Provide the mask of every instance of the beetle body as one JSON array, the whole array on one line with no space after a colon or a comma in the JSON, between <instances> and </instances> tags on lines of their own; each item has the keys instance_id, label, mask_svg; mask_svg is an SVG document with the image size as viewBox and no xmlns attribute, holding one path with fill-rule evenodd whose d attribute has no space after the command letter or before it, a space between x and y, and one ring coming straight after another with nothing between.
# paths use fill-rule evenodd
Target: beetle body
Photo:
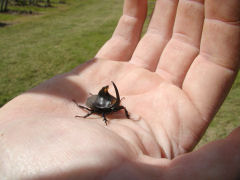
<instances>
[{"instance_id":1,"label":"beetle body","mask_svg":"<svg viewBox=\"0 0 240 180\"><path fill-rule=\"evenodd\" d=\"M87 99L86 103L87 107L86 107L79 105L74 101L78 107L79 107L88 111L90 112L84 116L75 116L78 117L83 117L85 118L89 116L94 113L97 114L102 115L104 119L103 119L107 126L108 119L107 121L106 116L106 115L111 113L116 112L122 109L124 109L126 117L129 118L129 115L127 109L123 106L120 105L121 102L118 90L114 82L112 82L113 85L115 90L116 96L117 97L112 96L108 91L109 86L106 86L101 89L98 93L97 95L92 95Z\"/></svg>"}]
</instances>

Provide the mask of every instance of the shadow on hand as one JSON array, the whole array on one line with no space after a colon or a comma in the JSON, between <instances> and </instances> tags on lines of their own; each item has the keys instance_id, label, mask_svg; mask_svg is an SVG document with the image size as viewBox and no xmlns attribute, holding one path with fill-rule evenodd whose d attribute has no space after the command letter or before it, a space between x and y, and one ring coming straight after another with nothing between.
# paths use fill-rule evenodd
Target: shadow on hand
<instances>
[{"instance_id":1,"label":"shadow on hand","mask_svg":"<svg viewBox=\"0 0 240 180\"><path fill-rule=\"evenodd\" d=\"M71 76L81 76L81 73L90 66L94 63L94 60L90 60L74 69L73 71L66 73L58 75L42 83L30 90L25 93L35 93L44 94L46 95L58 97L71 100L73 99L77 101L83 103L86 98L89 94L89 92L86 92L86 88L85 88L81 86L81 82L78 82L71 80ZM76 70L77 68L77 74L75 74Z\"/></svg>"}]
</instances>

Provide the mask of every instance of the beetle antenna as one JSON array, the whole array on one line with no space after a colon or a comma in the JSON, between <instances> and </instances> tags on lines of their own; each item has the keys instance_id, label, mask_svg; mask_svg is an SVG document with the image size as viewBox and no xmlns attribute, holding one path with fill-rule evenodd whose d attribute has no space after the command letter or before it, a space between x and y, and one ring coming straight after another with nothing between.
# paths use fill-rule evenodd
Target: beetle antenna
<instances>
[{"instance_id":1,"label":"beetle antenna","mask_svg":"<svg viewBox=\"0 0 240 180\"><path fill-rule=\"evenodd\" d=\"M114 82L112 81L111 81L114 87L116 93L116 97L117 101L120 101L120 98L118 90Z\"/></svg>"}]
</instances>

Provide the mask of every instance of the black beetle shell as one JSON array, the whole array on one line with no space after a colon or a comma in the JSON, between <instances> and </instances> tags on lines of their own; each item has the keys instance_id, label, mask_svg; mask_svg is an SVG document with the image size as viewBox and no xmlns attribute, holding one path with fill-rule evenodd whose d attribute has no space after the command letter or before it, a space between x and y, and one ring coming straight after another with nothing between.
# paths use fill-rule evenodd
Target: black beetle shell
<instances>
[{"instance_id":1,"label":"black beetle shell","mask_svg":"<svg viewBox=\"0 0 240 180\"><path fill-rule=\"evenodd\" d=\"M88 98L86 104L89 108L94 109L108 109L112 107L113 107L114 104L111 103L114 101L111 97L110 99L105 97L101 97L97 95L92 95L92 96Z\"/></svg>"},{"instance_id":2,"label":"black beetle shell","mask_svg":"<svg viewBox=\"0 0 240 180\"><path fill-rule=\"evenodd\" d=\"M86 104L89 108L96 110L99 109L97 110L104 109L110 109L114 106L117 101L117 99L113 96L109 94L107 90L108 90L108 86L104 87L103 86L102 90L100 90L98 95L93 95L88 98Z\"/></svg>"}]
</instances>

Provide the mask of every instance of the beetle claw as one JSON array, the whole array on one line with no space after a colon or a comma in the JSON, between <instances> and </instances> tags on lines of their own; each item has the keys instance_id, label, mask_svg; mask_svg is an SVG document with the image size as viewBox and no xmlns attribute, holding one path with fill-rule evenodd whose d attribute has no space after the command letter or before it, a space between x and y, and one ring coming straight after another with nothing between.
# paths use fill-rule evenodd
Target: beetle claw
<instances>
[{"instance_id":1,"label":"beetle claw","mask_svg":"<svg viewBox=\"0 0 240 180\"><path fill-rule=\"evenodd\" d=\"M105 118L104 121L107 127L108 122L107 118L106 120Z\"/></svg>"}]
</instances>

